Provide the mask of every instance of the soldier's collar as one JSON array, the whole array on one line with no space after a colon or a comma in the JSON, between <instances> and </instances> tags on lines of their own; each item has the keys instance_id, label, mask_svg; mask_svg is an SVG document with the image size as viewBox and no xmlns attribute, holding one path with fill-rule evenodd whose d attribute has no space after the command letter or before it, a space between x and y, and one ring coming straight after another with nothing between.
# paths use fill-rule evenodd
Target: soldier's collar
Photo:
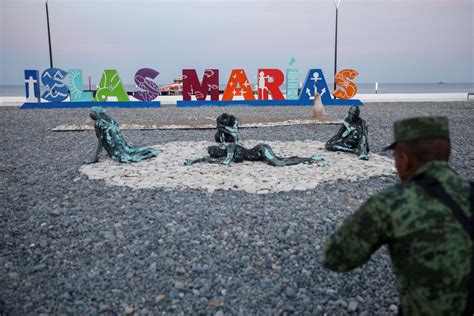
<instances>
[{"instance_id":1,"label":"soldier's collar","mask_svg":"<svg viewBox=\"0 0 474 316\"><path fill-rule=\"evenodd\" d=\"M414 174L417 175L425 172L429 172L431 169L435 168L444 167L449 167L449 163L446 161L438 160L434 160L426 163L418 169L418 171Z\"/></svg>"}]
</instances>

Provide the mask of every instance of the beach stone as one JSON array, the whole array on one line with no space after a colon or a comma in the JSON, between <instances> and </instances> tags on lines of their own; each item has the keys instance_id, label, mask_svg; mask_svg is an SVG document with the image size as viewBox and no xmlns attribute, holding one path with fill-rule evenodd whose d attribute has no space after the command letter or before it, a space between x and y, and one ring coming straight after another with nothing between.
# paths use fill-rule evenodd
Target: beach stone
<instances>
[{"instance_id":1,"label":"beach stone","mask_svg":"<svg viewBox=\"0 0 474 316\"><path fill-rule=\"evenodd\" d=\"M393 304L392 304L388 307L390 308L388 309L394 313L398 313L398 306L397 306Z\"/></svg>"},{"instance_id":2,"label":"beach stone","mask_svg":"<svg viewBox=\"0 0 474 316\"><path fill-rule=\"evenodd\" d=\"M183 267L177 267L175 271L177 275L181 275L186 274L186 269Z\"/></svg>"},{"instance_id":3,"label":"beach stone","mask_svg":"<svg viewBox=\"0 0 474 316\"><path fill-rule=\"evenodd\" d=\"M166 295L162 294L161 294L157 296L156 295L155 302L157 304L158 304L162 302L164 299L165 301Z\"/></svg>"},{"instance_id":4,"label":"beach stone","mask_svg":"<svg viewBox=\"0 0 474 316\"><path fill-rule=\"evenodd\" d=\"M348 305L348 311L351 312L355 312L357 309L358 305L357 301L350 301Z\"/></svg>"},{"instance_id":5,"label":"beach stone","mask_svg":"<svg viewBox=\"0 0 474 316\"><path fill-rule=\"evenodd\" d=\"M297 293L296 292L293 288L289 287L287 287L285 291L286 296L291 299L295 298Z\"/></svg>"}]
</instances>

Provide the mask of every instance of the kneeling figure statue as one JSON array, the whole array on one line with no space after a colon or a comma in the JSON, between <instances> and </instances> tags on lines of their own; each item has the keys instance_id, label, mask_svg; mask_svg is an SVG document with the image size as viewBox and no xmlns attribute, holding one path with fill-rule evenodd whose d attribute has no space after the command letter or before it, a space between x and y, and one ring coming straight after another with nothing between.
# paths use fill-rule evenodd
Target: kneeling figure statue
<instances>
[{"instance_id":1,"label":"kneeling figure statue","mask_svg":"<svg viewBox=\"0 0 474 316\"><path fill-rule=\"evenodd\" d=\"M333 137L325 144L325 148L330 151L341 151L355 153L361 160L368 160L369 145L368 144L368 130L365 121L359 117L360 111L357 106L352 106L349 110L348 115L345 119L337 134Z\"/></svg>"},{"instance_id":2,"label":"kneeling figure statue","mask_svg":"<svg viewBox=\"0 0 474 316\"><path fill-rule=\"evenodd\" d=\"M152 148L144 147L133 147L129 146L124 138L117 122L113 118L106 114L105 110L101 107L91 107L90 117L95 121L94 127L98 141L96 152L92 159L83 161L87 164L98 162L101 151L104 147L108 154L113 160L125 163L136 162L158 156L158 152Z\"/></svg>"},{"instance_id":3,"label":"kneeling figure statue","mask_svg":"<svg viewBox=\"0 0 474 316\"><path fill-rule=\"evenodd\" d=\"M215 135L215 142L226 144L227 143L239 143L238 119L235 115L224 113L220 115L216 118L217 126L217 131Z\"/></svg>"}]
</instances>

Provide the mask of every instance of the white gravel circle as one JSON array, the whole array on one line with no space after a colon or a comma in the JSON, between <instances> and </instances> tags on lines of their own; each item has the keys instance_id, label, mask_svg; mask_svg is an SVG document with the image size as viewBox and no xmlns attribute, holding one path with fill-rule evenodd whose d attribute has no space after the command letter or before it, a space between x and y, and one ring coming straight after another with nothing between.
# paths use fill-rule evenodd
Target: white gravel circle
<instances>
[{"instance_id":1,"label":"white gravel circle","mask_svg":"<svg viewBox=\"0 0 474 316\"><path fill-rule=\"evenodd\" d=\"M340 179L350 181L357 181L374 176L392 175L395 171L393 160L370 152L368 161L362 161L352 154L337 152L329 152L324 149L324 143L310 140L300 141L267 141L250 140L241 142L244 147L250 148L259 143L266 143L270 145L275 153L280 156L293 156L308 157L316 155L323 157L329 166L308 165L304 164L285 167L274 167L262 162L253 162L233 163L229 166L207 163L200 163L190 166L184 165L185 159L196 159L207 154L207 147L217 143L204 141L194 142L184 141L168 143L152 146L159 151L159 156L150 160L130 164L118 163L103 155L98 163L81 166L80 171L91 179L103 179L108 185L127 186L138 189L151 188L186 188L206 190L211 193L217 190L233 190L260 194L299 190L308 190L317 187L320 183Z\"/></svg>"}]
</instances>

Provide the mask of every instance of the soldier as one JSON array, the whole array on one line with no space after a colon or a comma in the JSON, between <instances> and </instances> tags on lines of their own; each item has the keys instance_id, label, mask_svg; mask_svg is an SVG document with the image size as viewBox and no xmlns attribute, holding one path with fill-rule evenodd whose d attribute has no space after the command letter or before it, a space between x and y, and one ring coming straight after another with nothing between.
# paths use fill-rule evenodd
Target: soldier
<instances>
[{"instance_id":1,"label":"soldier","mask_svg":"<svg viewBox=\"0 0 474 316\"><path fill-rule=\"evenodd\" d=\"M473 273L474 259L473 239L474 235L474 185L464 180L449 167L450 143L447 117L424 117L404 120L395 122L393 127L395 142L386 148L394 150L395 165L401 182L373 196L358 209L326 242L324 265L331 270L340 272L352 270L368 261L371 254L383 245L387 243L390 254L400 296L401 312L406 315L474 315L474 277Z\"/></svg>"}]
</instances>

